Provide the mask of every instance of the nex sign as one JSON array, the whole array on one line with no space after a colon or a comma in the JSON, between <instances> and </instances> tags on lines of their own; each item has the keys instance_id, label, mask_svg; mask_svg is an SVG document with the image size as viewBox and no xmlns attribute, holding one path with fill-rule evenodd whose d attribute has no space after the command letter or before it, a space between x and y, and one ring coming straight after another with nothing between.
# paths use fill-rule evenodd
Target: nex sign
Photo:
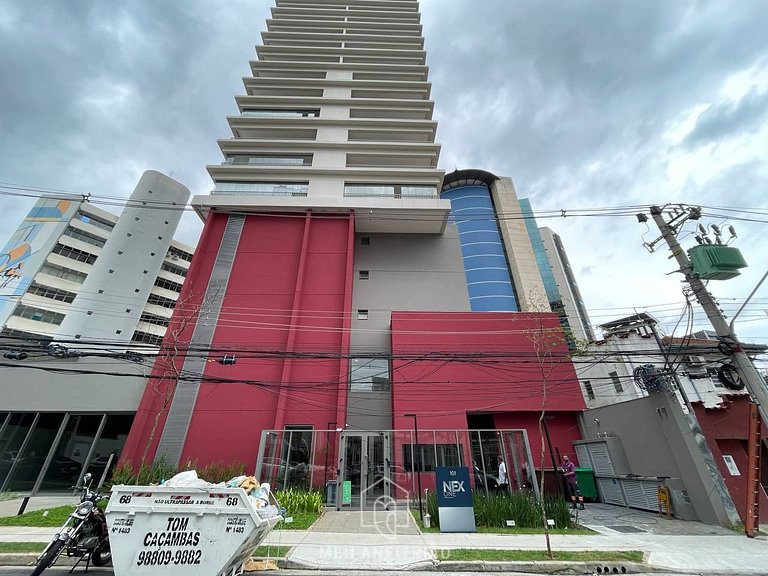
<instances>
[{"instance_id":1,"label":"nex sign","mask_svg":"<svg viewBox=\"0 0 768 576\"><path fill-rule=\"evenodd\" d=\"M443 487L443 494L444 498L453 498L458 495L458 493L466 492L464 484L464 480L453 480L449 481L443 481L442 485Z\"/></svg>"}]
</instances>

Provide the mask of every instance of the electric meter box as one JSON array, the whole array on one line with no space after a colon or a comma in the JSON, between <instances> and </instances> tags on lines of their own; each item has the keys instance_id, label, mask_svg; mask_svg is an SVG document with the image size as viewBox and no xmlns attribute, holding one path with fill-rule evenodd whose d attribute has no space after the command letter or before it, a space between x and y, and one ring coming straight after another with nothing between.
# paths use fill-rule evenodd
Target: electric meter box
<instances>
[{"instance_id":1,"label":"electric meter box","mask_svg":"<svg viewBox=\"0 0 768 576\"><path fill-rule=\"evenodd\" d=\"M738 248L715 244L704 244L695 246L688 250L688 255L695 271L703 280L727 280L740 275L739 269L747 267L747 264Z\"/></svg>"},{"instance_id":2,"label":"electric meter box","mask_svg":"<svg viewBox=\"0 0 768 576\"><path fill-rule=\"evenodd\" d=\"M141 575L152 576L187 576L191 574L229 576L240 573L243 565L275 525L283 518L279 515L267 517L268 509L258 509L242 488L174 488L158 486L133 486L119 485L113 487L106 513L115 576Z\"/></svg>"}]
</instances>

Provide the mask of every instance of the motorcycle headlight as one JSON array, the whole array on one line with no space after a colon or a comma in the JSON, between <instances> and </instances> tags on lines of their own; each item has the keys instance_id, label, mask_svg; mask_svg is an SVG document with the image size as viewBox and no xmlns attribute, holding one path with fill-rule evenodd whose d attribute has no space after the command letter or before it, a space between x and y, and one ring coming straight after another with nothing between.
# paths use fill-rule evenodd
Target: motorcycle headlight
<instances>
[{"instance_id":1,"label":"motorcycle headlight","mask_svg":"<svg viewBox=\"0 0 768 576\"><path fill-rule=\"evenodd\" d=\"M86 501L79 504L76 510L76 514L83 517L88 515L95 505L91 502Z\"/></svg>"}]
</instances>

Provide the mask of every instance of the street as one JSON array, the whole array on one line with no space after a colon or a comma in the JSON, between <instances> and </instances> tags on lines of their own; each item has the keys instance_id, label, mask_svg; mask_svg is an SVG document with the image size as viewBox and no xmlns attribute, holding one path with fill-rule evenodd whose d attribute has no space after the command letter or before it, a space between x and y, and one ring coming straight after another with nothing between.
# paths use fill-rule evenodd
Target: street
<instances>
[{"instance_id":1,"label":"street","mask_svg":"<svg viewBox=\"0 0 768 576\"><path fill-rule=\"evenodd\" d=\"M381 576L381 572L342 570L327 571L279 570L279 576L335 576L348 575L352 573L356 576ZM31 572L31 567L0 567L0 576L28 576ZM686 576L686 573L678 572L670 573L648 572L646 573L634 573L638 576ZM44 574L54 574L60 576L67 574L70 568L62 566L49 569ZM101 575L113 575L113 570L104 568L89 568L88 574ZM480 572L440 572L445 576L477 576ZM388 572L388 576L414 576L414 571L394 572ZM531 573L513 572L494 572L494 574L502 574L512 576L525 576ZM717 573L706 572L707 576L721 576ZM689 572L689 576L697 576L702 572ZM85 573L78 568L73 574ZM205 576L196 574L190 570L190 576ZM732 576L732 573L723 573L723 576ZM254 572L255 575L265 574Z\"/></svg>"}]
</instances>

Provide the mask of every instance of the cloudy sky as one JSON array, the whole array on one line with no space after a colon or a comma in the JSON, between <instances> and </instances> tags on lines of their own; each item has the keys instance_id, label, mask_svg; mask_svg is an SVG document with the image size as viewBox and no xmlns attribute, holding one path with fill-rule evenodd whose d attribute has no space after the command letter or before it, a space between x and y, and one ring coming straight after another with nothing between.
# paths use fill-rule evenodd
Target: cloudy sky
<instances>
[{"instance_id":1,"label":"cloudy sky","mask_svg":"<svg viewBox=\"0 0 768 576\"><path fill-rule=\"evenodd\" d=\"M667 333L684 334L686 324L680 280L665 248L651 255L642 245L659 235L631 215L576 217L575 210L686 202L706 207L704 224L734 225L739 238L735 241L750 265L738 279L709 284L726 314L733 314L768 269L764 239L768 212L768 5L764 0L722 1L667 1L425 0L421 3L443 169L480 168L513 178L520 197L529 197L537 214L565 210L566 217L538 219L562 236L594 325L641 310L662 319ZM212 186L204 166L222 161L215 139L230 136L225 117L236 113L234 95L239 94L272 2L268 0L119 1L115 0L0 0L0 184L127 198L144 169L156 169L177 178L196 194L207 194ZM741 315L736 328L742 338L768 344L768 281ZM5 242L35 200L0 195L0 241ZM202 227L194 215L186 215L176 238L194 245ZM681 240L687 248L695 243L690 226ZM697 329L709 327L699 312Z\"/></svg>"}]
</instances>

